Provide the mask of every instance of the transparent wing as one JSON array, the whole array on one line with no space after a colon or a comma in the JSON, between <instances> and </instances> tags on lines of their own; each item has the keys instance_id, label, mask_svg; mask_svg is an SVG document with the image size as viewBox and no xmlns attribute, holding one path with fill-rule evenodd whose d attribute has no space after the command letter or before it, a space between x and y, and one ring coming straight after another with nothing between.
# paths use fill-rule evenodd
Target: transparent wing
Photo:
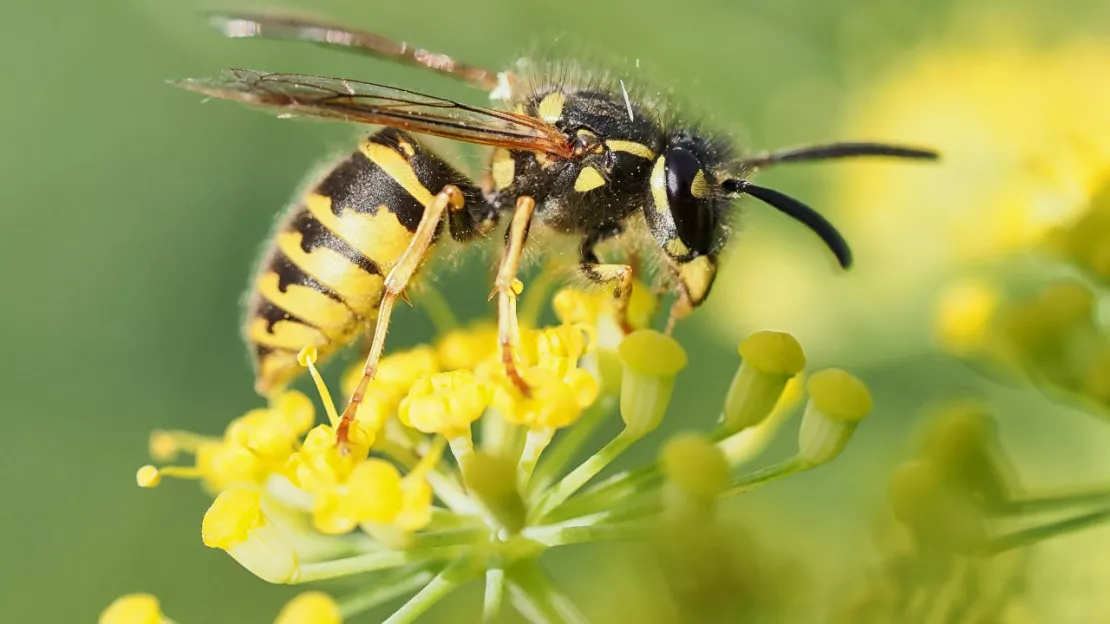
<instances>
[{"instance_id":1,"label":"transparent wing","mask_svg":"<svg viewBox=\"0 0 1110 624\"><path fill-rule=\"evenodd\" d=\"M210 96L275 110L283 116L297 116L394 127L417 133L443 137L471 143L546 153L565 158L572 154L572 143L556 128L540 119L526 115L468 105L403 89L354 80L308 75L269 73L232 68L216 78L189 79L173 83L177 86Z\"/></svg>"},{"instance_id":2,"label":"transparent wing","mask_svg":"<svg viewBox=\"0 0 1110 624\"><path fill-rule=\"evenodd\" d=\"M210 22L225 36L233 38L267 38L306 41L363 53L409 65L425 68L454 77L486 91L492 91L498 87L497 72L468 65L444 54L432 52L423 48L367 31L352 29L310 17L270 12L240 12L228 13L219 12L210 14Z\"/></svg>"}]
</instances>

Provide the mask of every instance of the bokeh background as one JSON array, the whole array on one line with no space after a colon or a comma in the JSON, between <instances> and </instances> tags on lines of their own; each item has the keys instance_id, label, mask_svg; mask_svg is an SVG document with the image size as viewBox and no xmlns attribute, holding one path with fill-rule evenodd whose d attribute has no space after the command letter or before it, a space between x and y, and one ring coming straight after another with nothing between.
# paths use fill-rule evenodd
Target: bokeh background
<instances>
[{"instance_id":1,"label":"bokeh background","mask_svg":"<svg viewBox=\"0 0 1110 624\"><path fill-rule=\"evenodd\" d=\"M786 168L761 175L761 182L805 199L837 222L859 250L855 274L839 275L811 234L754 203L745 205L744 231L708 305L676 331L693 357L661 434L713 422L737 362L735 343L753 329L789 330L800 337L813 365L843 364L872 383L878 409L837 463L733 502L758 544L824 572L859 570L884 500L884 479L906 450L920 412L950 396L974 391L994 406L1007 447L1028 483L1091 481L1110 474L1110 431L1066 402L984 374L932 347L932 302L952 276L1019 248L1039 231L1035 223L1010 230L1012 197L1048 196L1048 222L1081 205L1092 176L1062 156L1076 137L1107 150L1110 140L1108 113L1031 107L1027 96L1054 90L1073 96L1106 89L1110 68L1110 4L1097 0L1022 1L746 0L474 1L364 2L331 0L289 5L449 52L480 65L503 66L538 43L577 55L582 50L662 84L752 149L846 138L904 140L949 149L937 172L906 164L841 164ZM118 594L155 592L179 622L267 622L293 590L264 585L221 553L201 545L198 525L209 499L190 483L169 483L151 492L134 487L134 470L145 461L148 431L162 427L218 432L228 420L257 404L238 327L239 302L259 246L306 171L350 147L356 128L282 121L229 104L209 103L165 85L168 79L212 74L227 66L359 77L479 103L482 96L444 79L370 59L291 43L221 40L196 11L244 4L107 0L87 3L7 2L0 4L0 160L5 201L1 203L0 400L3 432L0 448L0 619L6 622L87 623ZM462 317L485 314L486 268L472 261L438 282ZM596 597L606 587L574 571L606 554L574 551L556 561L571 593ZM428 339L432 328L419 310L402 310L391 337L393 347ZM450 622L479 599L477 593L451 598L431 615ZM1089 556L1106 560L1110 541L1083 535ZM788 434L768 452L784 456L793 443ZM1044 172L1033 189L1015 171ZM462 159L476 167L479 157L463 150Z\"/></svg>"}]
</instances>

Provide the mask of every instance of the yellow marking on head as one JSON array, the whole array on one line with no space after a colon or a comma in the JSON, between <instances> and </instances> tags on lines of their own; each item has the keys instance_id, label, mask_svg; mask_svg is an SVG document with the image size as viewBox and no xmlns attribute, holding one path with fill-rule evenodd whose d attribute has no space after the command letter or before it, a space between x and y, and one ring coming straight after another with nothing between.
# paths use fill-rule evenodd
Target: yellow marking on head
<instances>
[{"instance_id":1,"label":"yellow marking on head","mask_svg":"<svg viewBox=\"0 0 1110 624\"><path fill-rule=\"evenodd\" d=\"M704 198L708 196L710 190L704 171L699 169L691 184L690 191L692 196L696 198Z\"/></svg>"},{"instance_id":2,"label":"yellow marking on head","mask_svg":"<svg viewBox=\"0 0 1110 624\"><path fill-rule=\"evenodd\" d=\"M314 249L308 254L301 247L302 236L300 232L286 231L277 235L278 248L297 266L314 278L338 294L353 311L367 319L380 305L383 283L382 276L368 273L337 252L323 247Z\"/></svg>"},{"instance_id":3,"label":"yellow marking on head","mask_svg":"<svg viewBox=\"0 0 1110 624\"><path fill-rule=\"evenodd\" d=\"M523 115L527 113L523 103L517 103L514 107L513 111L517 114Z\"/></svg>"},{"instance_id":4,"label":"yellow marking on head","mask_svg":"<svg viewBox=\"0 0 1110 624\"><path fill-rule=\"evenodd\" d=\"M565 94L559 91L555 91L544 97L539 104L538 109L538 116L545 121L552 124L561 118L566 99Z\"/></svg>"},{"instance_id":5,"label":"yellow marking on head","mask_svg":"<svg viewBox=\"0 0 1110 624\"><path fill-rule=\"evenodd\" d=\"M415 156L415 149L413 145L407 141L403 140L398 140L398 148L404 153L407 158L411 158Z\"/></svg>"},{"instance_id":6,"label":"yellow marking on head","mask_svg":"<svg viewBox=\"0 0 1110 624\"><path fill-rule=\"evenodd\" d=\"M433 195L419 180L410 163L397 151L387 146L379 144L369 140L360 141L359 149L367 158L380 167L422 205L427 206L433 200Z\"/></svg>"},{"instance_id":7,"label":"yellow marking on head","mask_svg":"<svg viewBox=\"0 0 1110 624\"><path fill-rule=\"evenodd\" d=\"M279 288L280 279L278 273L268 272L257 279L256 286L258 293L269 302L297 317L317 327L331 340L345 336L350 330L355 317L348 307L307 286L292 283L287 285L284 293Z\"/></svg>"},{"instance_id":8,"label":"yellow marking on head","mask_svg":"<svg viewBox=\"0 0 1110 624\"><path fill-rule=\"evenodd\" d=\"M268 322L263 318L254 318L249 324L247 332L247 338L257 344L281 349L298 350L310 345L320 347L330 344L328 340L318 329L294 321L284 320L275 321L270 330L267 330Z\"/></svg>"},{"instance_id":9,"label":"yellow marking on head","mask_svg":"<svg viewBox=\"0 0 1110 624\"><path fill-rule=\"evenodd\" d=\"M699 256L693 260L679 266L680 277L690 297L692 303L696 305L702 302L708 293L716 271L716 264L707 256Z\"/></svg>"},{"instance_id":10,"label":"yellow marking on head","mask_svg":"<svg viewBox=\"0 0 1110 624\"><path fill-rule=\"evenodd\" d=\"M265 397L284 387L290 380L299 375L303 368L298 364L296 352L277 350L266 354L255 360L256 380L255 387L257 392Z\"/></svg>"},{"instance_id":11,"label":"yellow marking on head","mask_svg":"<svg viewBox=\"0 0 1110 624\"><path fill-rule=\"evenodd\" d=\"M690 251L686 244L677 236L667 241L665 249L670 255L680 257L687 255Z\"/></svg>"},{"instance_id":12,"label":"yellow marking on head","mask_svg":"<svg viewBox=\"0 0 1110 624\"><path fill-rule=\"evenodd\" d=\"M575 182L574 189L579 192L586 192L603 186L607 183L600 173L594 168L590 166L587 166L582 169Z\"/></svg>"},{"instance_id":13,"label":"yellow marking on head","mask_svg":"<svg viewBox=\"0 0 1110 624\"><path fill-rule=\"evenodd\" d=\"M361 213L350 209L344 210L342 216L338 216L333 212L331 199L325 196L311 193L305 197L304 202L311 215L333 233L380 267L384 275L393 267L407 248L413 235L385 205L378 206L375 214Z\"/></svg>"},{"instance_id":14,"label":"yellow marking on head","mask_svg":"<svg viewBox=\"0 0 1110 624\"><path fill-rule=\"evenodd\" d=\"M491 173L496 189L500 190L506 188L512 184L515 176L515 161L511 154L507 149L501 148L496 148L492 154L491 169Z\"/></svg>"},{"instance_id":15,"label":"yellow marking on head","mask_svg":"<svg viewBox=\"0 0 1110 624\"><path fill-rule=\"evenodd\" d=\"M667 197L665 161L665 157L660 157L656 159L650 178L650 186L655 205L656 211L670 213L669 205Z\"/></svg>"},{"instance_id":16,"label":"yellow marking on head","mask_svg":"<svg viewBox=\"0 0 1110 624\"><path fill-rule=\"evenodd\" d=\"M645 145L634 141L620 140L606 140L605 145L612 151L624 152L650 160L655 158L655 152Z\"/></svg>"}]
</instances>

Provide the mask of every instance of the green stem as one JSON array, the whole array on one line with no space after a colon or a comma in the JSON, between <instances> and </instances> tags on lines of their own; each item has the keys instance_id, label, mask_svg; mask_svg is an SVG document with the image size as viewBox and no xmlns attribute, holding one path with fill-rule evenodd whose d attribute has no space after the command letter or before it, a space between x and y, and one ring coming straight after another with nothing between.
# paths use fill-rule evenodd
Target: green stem
<instances>
[{"instance_id":1,"label":"green stem","mask_svg":"<svg viewBox=\"0 0 1110 624\"><path fill-rule=\"evenodd\" d=\"M482 620L483 624L492 624L499 616L503 601L505 582L505 572L500 561L496 561L486 570Z\"/></svg>"},{"instance_id":2,"label":"green stem","mask_svg":"<svg viewBox=\"0 0 1110 624\"><path fill-rule=\"evenodd\" d=\"M413 621L466 580L470 570L470 565L468 561L461 559L457 559L435 577L422 589L386 620L382 624L407 624Z\"/></svg>"},{"instance_id":3,"label":"green stem","mask_svg":"<svg viewBox=\"0 0 1110 624\"><path fill-rule=\"evenodd\" d=\"M338 606L342 620L347 620L358 614L368 611L402 596L416 591L431 581L434 576L430 571L419 570L408 570L358 592L344 597L338 601Z\"/></svg>"},{"instance_id":4,"label":"green stem","mask_svg":"<svg viewBox=\"0 0 1110 624\"><path fill-rule=\"evenodd\" d=\"M731 479L728 486L721 496L730 496L743 493L770 482L814 467L814 465L799 456L794 456L753 472Z\"/></svg>"},{"instance_id":5,"label":"green stem","mask_svg":"<svg viewBox=\"0 0 1110 624\"><path fill-rule=\"evenodd\" d=\"M614 410L618 400L616 396L603 396L571 427L566 430L544 455L544 459L538 466L532 481L533 486L530 491L534 493L544 492L553 485L558 477L609 414Z\"/></svg>"},{"instance_id":6,"label":"green stem","mask_svg":"<svg viewBox=\"0 0 1110 624\"><path fill-rule=\"evenodd\" d=\"M468 546L448 546L419 550L387 550L329 561L300 565L293 583L304 583L399 567L407 565L457 557L468 549Z\"/></svg>"},{"instance_id":7,"label":"green stem","mask_svg":"<svg viewBox=\"0 0 1110 624\"><path fill-rule=\"evenodd\" d=\"M440 291L425 282L420 286L418 298L418 302L425 311L436 330L437 334L442 335L459 328L459 323L448 302Z\"/></svg>"},{"instance_id":8,"label":"green stem","mask_svg":"<svg viewBox=\"0 0 1110 624\"><path fill-rule=\"evenodd\" d=\"M535 624L587 624L588 620L577 609L569 599L557 589L535 559L529 559L518 562L510 569L508 576L514 599L514 603L524 616Z\"/></svg>"},{"instance_id":9,"label":"green stem","mask_svg":"<svg viewBox=\"0 0 1110 624\"><path fill-rule=\"evenodd\" d=\"M631 497L650 491L661 483L663 476L657 462L634 470L620 473L573 498L549 516L549 520L556 521L592 513L598 509L612 508Z\"/></svg>"},{"instance_id":10,"label":"green stem","mask_svg":"<svg viewBox=\"0 0 1110 624\"><path fill-rule=\"evenodd\" d=\"M994 538L986 549L988 554L995 554L1021 547L1028 546L1056 536L1061 535L1093 525L1098 524L1110 519L1110 507L1048 524L1021 530L1002 536Z\"/></svg>"},{"instance_id":11,"label":"green stem","mask_svg":"<svg viewBox=\"0 0 1110 624\"><path fill-rule=\"evenodd\" d=\"M648 538L650 532L647 526L640 522L620 522L589 525L579 525L573 524L561 526L555 525L531 528L525 531L525 536L549 547L553 547L581 543L604 541L628 541Z\"/></svg>"},{"instance_id":12,"label":"green stem","mask_svg":"<svg viewBox=\"0 0 1110 624\"><path fill-rule=\"evenodd\" d=\"M524 327L536 327L545 305L550 299L545 295L554 285L556 281L556 273L549 265L535 276L528 285L518 316L520 325Z\"/></svg>"},{"instance_id":13,"label":"green stem","mask_svg":"<svg viewBox=\"0 0 1110 624\"><path fill-rule=\"evenodd\" d=\"M628 429L624 429L598 452L577 467L540 498L532 515L533 519L541 519L558 507L605 468L617 457L628 449L640 437L630 433Z\"/></svg>"},{"instance_id":14,"label":"green stem","mask_svg":"<svg viewBox=\"0 0 1110 624\"><path fill-rule=\"evenodd\" d=\"M470 545L486 539L489 534L489 529L483 525L464 528L432 532L423 532L412 534L409 543L409 550L416 549L428 549L461 545Z\"/></svg>"},{"instance_id":15,"label":"green stem","mask_svg":"<svg viewBox=\"0 0 1110 624\"><path fill-rule=\"evenodd\" d=\"M519 482L522 490L526 490L541 455L550 443L554 435L554 428L546 427L539 429L528 429L519 464Z\"/></svg>"},{"instance_id":16,"label":"green stem","mask_svg":"<svg viewBox=\"0 0 1110 624\"><path fill-rule=\"evenodd\" d=\"M1057 510L1064 508L1099 503L1105 503L1110 501L1110 489L1103 487L1095 489L1066 492L1060 492L1004 502L999 510L1003 513L1032 513Z\"/></svg>"}]
</instances>

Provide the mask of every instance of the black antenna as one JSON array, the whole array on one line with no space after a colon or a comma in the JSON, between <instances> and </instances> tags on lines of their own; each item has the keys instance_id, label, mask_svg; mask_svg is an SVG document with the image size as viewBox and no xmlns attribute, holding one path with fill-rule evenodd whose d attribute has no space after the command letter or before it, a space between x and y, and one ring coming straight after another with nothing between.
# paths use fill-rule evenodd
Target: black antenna
<instances>
[{"instance_id":1,"label":"black antenna","mask_svg":"<svg viewBox=\"0 0 1110 624\"><path fill-rule=\"evenodd\" d=\"M933 150L886 144L865 142L844 142L800 147L762 154L740 161L741 165L747 167L760 167L780 163L813 161L866 156L891 157L924 160L937 160L940 154Z\"/></svg>"},{"instance_id":2,"label":"black antenna","mask_svg":"<svg viewBox=\"0 0 1110 624\"><path fill-rule=\"evenodd\" d=\"M773 207L803 224L818 235L835 256L842 268L847 269L852 265L852 252L847 242L831 222L807 205L798 200L772 189L755 185L740 179L730 179L723 182L722 187L729 193L743 193L756 198Z\"/></svg>"}]
</instances>

